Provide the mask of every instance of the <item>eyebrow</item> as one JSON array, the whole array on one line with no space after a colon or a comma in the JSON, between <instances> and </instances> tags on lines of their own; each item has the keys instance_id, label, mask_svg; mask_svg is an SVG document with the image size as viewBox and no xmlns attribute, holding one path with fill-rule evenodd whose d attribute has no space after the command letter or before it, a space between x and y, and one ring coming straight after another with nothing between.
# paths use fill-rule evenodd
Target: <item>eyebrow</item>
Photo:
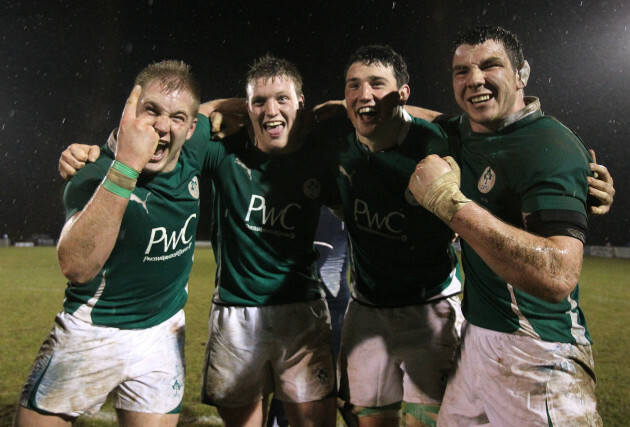
<instances>
[{"instance_id":1,"label":"eyebrow","mask_svg":"<svg viewBox=\"0 0 630 427\"><path fill-rule=\"evenodd\" d=\"M367 77L367 80L371 81L378 80L384 80L389 81L389 79L385 76L373 75L371 75ZM351 82L360 81L361 79L357 77L353 77L355 78L350 78L346 79L346 83Z\"/></svg>"},{"instance_id":2,"label":"eyebrow","mask_svg":"<svg viewBox=\"0 0 630 427\"><path fill-rule=\"evenodd\" d=\"M291 94L290 91L283 90L272 94L268 96L262 95L252 95L251 98L253 102L256 101L265 100L269 98L274 98L280 96L285 96L290 97Z\"/></svg>"},{"instance_id":3,"label":"eyebrow","mask_svg":"<svg viewBox=\"0 0 630 427\"><path fill-rule=\"evenodd\" d=\"M479 64L479 66L489 65L487 64L499 62L504 63L504 58L503 58L499 56L492 56L487 58L486 58L482 61ZM453 70L459 70L469 68L469 64L456 64L453 66Z\"/></svg>"},{"instance_id":4,"label":"eyebrow","mask_svg":"<svg viewBox=\"0 0 630 427\"><path fill-rule=\"evenodd\" d=\"M163 109L157 102L150 100L146 100L148 101L144 102L144 106L150 106L160 111L164 111L164 107ZM177 110L169 113L169 116L173 116L175 115L182 114L186 117L189 117L189 114L184 110Z\"/></svg>"}]
</instances>

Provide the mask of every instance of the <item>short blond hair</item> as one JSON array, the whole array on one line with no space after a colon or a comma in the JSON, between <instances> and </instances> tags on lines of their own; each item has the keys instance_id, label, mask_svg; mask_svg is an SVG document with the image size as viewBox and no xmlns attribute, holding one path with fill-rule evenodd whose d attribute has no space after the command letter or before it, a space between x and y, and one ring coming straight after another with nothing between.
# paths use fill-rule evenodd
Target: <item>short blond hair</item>
<instances>
[{"instance_id":1,"label":"short blond hair","mask_svg":"<svg viewBox=\"0 0 630 427\"><path fill-rule=\"evenodd\" d=\"M142 70L137 76L135 80L135 84L145 88L152 82L157 80L168 93L178 90L183 90L189 92L192 96L194 103L193 111L196 116L201 99L201 91L199 82L194 74L192 73L190 65L178 60L164 60L149 65Z\"/></svg>"}]
</instances>

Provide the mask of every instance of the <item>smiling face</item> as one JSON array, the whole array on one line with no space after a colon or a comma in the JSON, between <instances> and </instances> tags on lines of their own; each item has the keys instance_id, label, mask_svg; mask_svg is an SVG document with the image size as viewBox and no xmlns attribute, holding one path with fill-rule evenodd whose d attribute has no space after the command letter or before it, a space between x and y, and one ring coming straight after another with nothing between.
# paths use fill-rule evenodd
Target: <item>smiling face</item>
<instances>
[{"instance_id":1,"label":"smiling face","mask_svg":"<svg viewBox=\"0 0 630 427\"><path fill-rule=\"evenodd\" d=\"M189 91L183 89L167 90L159 80L153 80L143 89L137 104L136 114L138 118L143 117L147 118L147 123L151 123L160 138L157 148L152 158L144 168L142 172L155 173L171 172L175 167L184 142L192 136L197 121L195 112L196 103Z\"/></svg>"},{"instance_id":2,"label":"smiling face","mask_svg":"<svg viewBox=\"0 0 630 427\"><path fill-rule=\"evenodd\" d=\"M480 45L461 44L456 50L453 59L453 88L456 101L460 107L469 117L472 130L481 133L495 133L499 128L502 122L507 116L520 110L525 106L523 89L524 85L513 66L502 44L490 38Z\"/></svg>"},{"instance_id":3,"label":"smiling face","mask_svg":"<svg viewBox=\"0 0 630 427\"><path fill-rule=\"evenodd\" d=\"M298 111L303 105L304 96L297 94L294 82L290 77L284 75L266 78L259 78L249 83L247 87L248 101L248 113L252 124L257 146L262 152L278 154L286 153L296 148L292 137L297 131L297 117Z\"/></svg>"},{"instance_id":4,"label":"smiling face","mask_svg":"<svg viewBox=\"0 0 630 427\"><path fill-rule=\"evenodd\" d=\"M359 139L364 143L368 140L375 140L386 137L390 132L395 120L400 114L400 108L407 100L409 96L409 86L405 84L398 88L393 68L376 62L369 65L363 62L356 62L348 68L346 75L345 98L349 117L358 133Z\"/></svg>"}]
</instances>

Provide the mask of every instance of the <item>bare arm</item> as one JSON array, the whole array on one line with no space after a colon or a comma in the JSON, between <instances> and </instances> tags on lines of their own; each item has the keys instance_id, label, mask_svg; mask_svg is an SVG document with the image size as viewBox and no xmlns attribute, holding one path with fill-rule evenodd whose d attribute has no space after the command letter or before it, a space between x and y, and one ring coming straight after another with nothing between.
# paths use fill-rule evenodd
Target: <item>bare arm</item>
<instances>
[{"instance_id":1,"label":"bare arm","mask_svg":"<svg viewBox=\"0 0 630 427\"><path fill-rule=\"evenodd\" d=\"M83 210L75 215L67 221L62 230L57 249L57 255L62 274L71 281L75 283L87 283L97 275L109 257L117 239L123 215L126 209L129 199L118 196L99 186L93 197Z\"/></svg>"},{"instance_id":2,"label":"bare arm","mask_svg":"<svg viewBox=\"0 0 630 427\"><path fill-rule=\"evenodd\" d=\"M576 238L561 236L541 237L503 222L484 209L466 198L459 190L459 170L454 171L449 163L432 154L420 162L411 178L409 188L416 199L429 210L435 213L466 241L499 276L516 288L538 298L551 302L558 302L570 294L577 283L581 268L583 244Z\"/></svg>"},{"instance_id":3,"label":"bare arm","mask_svg":"<svg viewBox=\"0 0 630 427\"><path fill-rule=\"evenodd\" d=\"M210 119L211 127L211 135L213 140L220 140L228 136L236 133L243 127L247 125L248 121L246 99L242 98L226 98L208 101L200 105L199 112L205 115Z\"/></svg>"},{"instance_id":4,"label":"bare arm","mask_svg":"<svg viewBox=\"0 0 630 427\"><path fill-rule=\"evenodd\" d=\"M64 225L57 248L57 256L62 273L71 281L77 283L86 283L96 276L109 257L118 237L120 227L129 199L113 193L100 184L91 199L82 211L76 214ZM128 100L120 124L116 154L116 160L138 172L142 170L153 154L159 139L159 136L147 119L141 120L136 118L136 104L141 91L140 87L136 85Z\"/></svg>"},{"instance_id":5,"label":"bare arm","mask_svg":"<svg viewBox=\"0 0 630 427\"><path fill-rule=\"evenodd\" d=\"M330 100L323 103L316 105L313 109L313 111L317 117L317 119L321 121L330 119L338 117L347 117L347 113L346 104L345 100Z\"/></svg>"},{"instance_id":6,"label":"bare arm","mask_svg":"<svg viewBox=\"0 0 630 427\"><path fill-rule=\"evenodd\" d=\"M577 284L581 268L583 248L582 242L575 238L566 236L541 237L515 227L501 221L475 203L471 202L457 213L450 225L473 249L498 275L517 289L549 302L559 302L568 296Z\"/></svg>"},{"instance_id":7,"label":"bare arm","mask_svg":"<svg viewBox=\"0 0 630 427\"><path fill-rule=\"evenodd\" d=\"M199 110L200 113L210 117L210 114L216 111L226 114L234 114L247 115L247 103L245 98L225 98L208 101L200 105Z\"/></svg>"}]
</instances>

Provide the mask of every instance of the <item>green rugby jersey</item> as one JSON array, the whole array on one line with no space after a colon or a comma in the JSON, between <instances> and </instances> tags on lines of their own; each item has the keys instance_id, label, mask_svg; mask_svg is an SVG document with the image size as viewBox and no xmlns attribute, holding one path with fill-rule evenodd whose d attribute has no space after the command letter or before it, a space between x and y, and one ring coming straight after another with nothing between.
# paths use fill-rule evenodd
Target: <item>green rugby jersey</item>
<instances>
[{"instance_id":1,"label":"green rugby jersey","mask_svg":"<svg viewBox=\"0 0 630 427\"><path fill-rule=\"evenodd\" d=\"M371 152L358 141L354 127L348 120L323 122L322 138L328 141L329 160L337 170L337 182L343 204L344 216L349 236L353 294L354 298L365 304L384 307L415 305L436 297L461 293L461 280L456 253L451 244L454 236L449 227L431 213L419 205L412 195L407 191L409 180L418 162L429 154L449 155L449 148L442 129L428 122L405 115L408 134L403 129L397 145L386 151ZM457 265L457 275L450 275Z\"/></svg>"},{"instance_id":2,"label":"green rugby jersey","mask_svg":"<svg viewBox=\"0 0 630 427\"><path fill-rule=\"evenodd\" d=\"M65 293L64 310L83 320L96 325L109 326L125 329L147 328L161 323L183 308L187 299L188 276L192 266L196 231L199 214L199 201L200 147L187 141L183 146L177 165L173 171L139 178L123 217L118 237L112 252L102 269L93 280L85 284L69 283ZM88 164L69 181L64 192L64 201L67 219L82 210L106 174L115 157L107 144L102 147L100 156L96 162Z\"/></svg>"},{"instance_id":3,"label":"green rugby jersey","mask_svg":"<svg viewBox=\"0 0 630 427\"><path fill-rule=\"evenodd\" d=\"M284 155L267 155L250 144L248 134L244 131L219 142L209 142L203 168L211 176L215 190L213 211L216 235L213 236L217 266L214 301L218 304L256 306L301 302L321 298L322 290L315 262L318 255L313 243L321 205L335 203L337 193L333 177L319 152L321 148L312 140L306 140L297 151ZM200 116L193 139L208 142L210 137L210 126L207 118Z\"/></svg>"},{"instance_id":4,"label":"green rugby jersey","mask_svg":"<svg viewBox=\"0 0 630 427\"><path fill-rule=\"evenodd\" d=\"M570 130L550 116L544 116L538 106L532 113L500 130L497 134L481 134L472 132L467 115L453 117L443 126L451 136L461 138L462 191L468 197L507 223L525 230L526 215L539 210L571 210L585 216L590 156L580 139ZM502 332L522 334L547 341L586 344L591 343L584 316L578 304L579 286L561 303L549 303L515 289L493 272L468 244L462 242L462 261L466 277L463 306L464 315L469 322L481 327Z\"/></svg>"}]
</instances>

